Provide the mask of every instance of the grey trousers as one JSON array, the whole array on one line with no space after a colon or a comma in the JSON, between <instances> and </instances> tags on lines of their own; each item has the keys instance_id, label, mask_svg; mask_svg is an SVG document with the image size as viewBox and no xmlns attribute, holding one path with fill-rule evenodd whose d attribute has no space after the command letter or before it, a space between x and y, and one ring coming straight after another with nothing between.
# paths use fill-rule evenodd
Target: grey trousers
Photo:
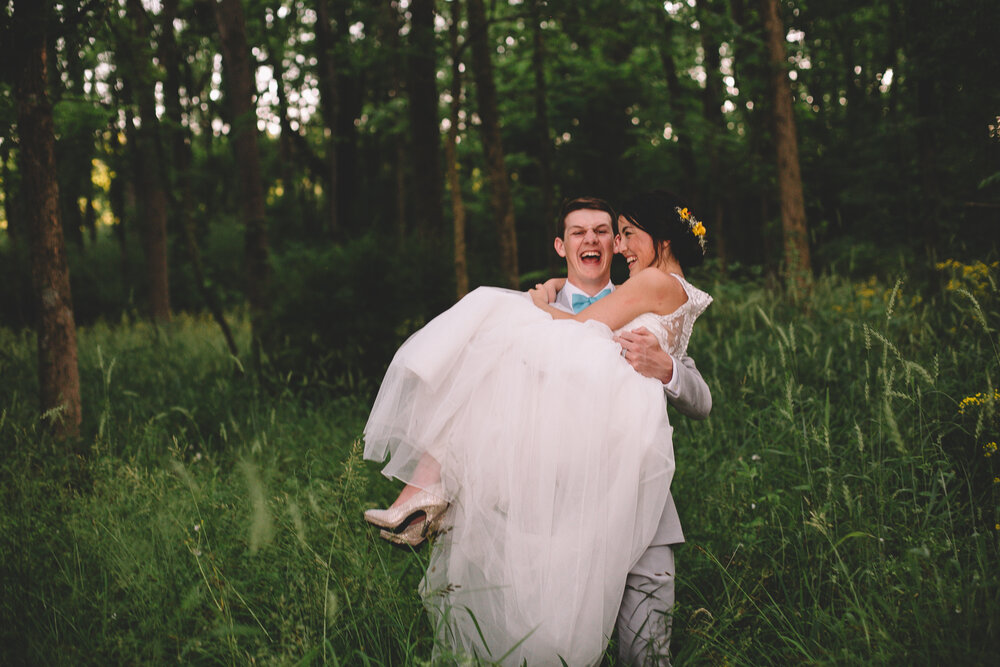
<instances>
[{"instance_id":1,"label":"grey trousers","mask_svg":"<svg viewBox=\"0 0 1000 667\"><path fill-rule=\"evenodd\" d=\"M618 656L621 664L638 667L669 665L669 649L671 621L675 595L675 566L673 550L670 545L656 545L648 548L627 576L626 586L616 624L618 636Z\"/></svg>"}]
</instances>

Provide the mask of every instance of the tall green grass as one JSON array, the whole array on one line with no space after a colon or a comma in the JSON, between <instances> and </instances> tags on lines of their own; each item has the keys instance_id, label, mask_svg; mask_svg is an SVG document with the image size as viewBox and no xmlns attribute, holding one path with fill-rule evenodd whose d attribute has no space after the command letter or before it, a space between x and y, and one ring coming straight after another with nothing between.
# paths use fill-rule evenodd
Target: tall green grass
<instances>
[{"instance_id":1,"label":"tall green grass","mask_svg":"<svg viewBox=\"0 0 1000 667\"><path fill-rule=\"evenodd\" d=\"M183 317L165 328L127 320L83 328L79 337L87 436L73 446L51 442L35 413L34 339L28 334L0 329L0 664L427 664L433 647L430 628L415 590L428 552L410 553L385 545L359 520L362 508L389 501L395 490L373 464L361 461L358 440L372 382L337 386L330 378L300 376L262 386L241 372L209 318ZM1000 311L995 266L979 273L948 264L953 283L940 295L920 297L904 282L855 284L832 276L819 281L807 307L784 301L762 288L707 278L701 282L717 299L695 328L691 351L712 388L715 408L705 423L675 418L677 470L673 490L689 542L677 550L678 586L672 651L675 665L855 664L991 664L1000 618L1000 579L996 571L1000 532L1000 477L989 444L999 438L996 400ZM248 335L245 322L237 326L243 346Z\"/></svg>"},{"instance_id":2,"label":"tall green grass","mask_svg":"<svg viewBox=\"0 0 1000 667\"><path fill-rule=\"evenodd\" d=\"M87 417L85 444L75 449L51 442L33 413L33 342L30 336L3 332L3 410L0 422L2 505L0 533L0 664L249 663L403 664L429 651L425 618L414 594L422 563L387 549L358 521L364 506L391 497L391 485L361 461L357 438L365 416L365 399L308 390L309 379L298 379L295 386L260 388L241 374L209 318L183 318L159 330L141 322L81 329L80 360Z\"/></svg>"},{"instance_id":3,"label":"tall green grass","mask_svg":"<svg viewBox=\"0 0 1000 667\"><path fill-rule=\"evenodd\" d=\"M1000 580L995 569L1000 541L997 468L983 445L998 438L996 403L982 403L975 414L959 414L961 399L979 392L993 394L1000 363L996 350L1000 312L994 265L991 280L953 282L943 296L926 303L903 282L854 284L830 277L819 282L806 313L767 294L722 284L715 286L716 303L696 328L691 350L712 387L715 405L711 419L703 424L676 421L675 445L678 467L674 490L689 542L678 553L678 587L674 647L677 664L992 664L1000 617Z\"/></svg>"}]
</instances>

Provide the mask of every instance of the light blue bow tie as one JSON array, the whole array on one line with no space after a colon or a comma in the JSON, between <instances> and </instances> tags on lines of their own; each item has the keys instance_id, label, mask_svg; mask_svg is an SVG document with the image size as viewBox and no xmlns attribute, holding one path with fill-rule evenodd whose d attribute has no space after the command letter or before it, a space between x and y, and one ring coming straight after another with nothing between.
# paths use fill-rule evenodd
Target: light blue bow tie
<instances>
[{"instance_id":1,"label":"light blue bow tie","mask_svg":"<svg viewBox=\"0 0 1000 667\"><path fill-rule=\"evenodd\" d=\"M611 293L611 288L606 288L603 290L591 297L578 293L573 293L572 298L571 305L574 313L578 313L585 308L595 302Z\"/></svg>"}]
</instances>

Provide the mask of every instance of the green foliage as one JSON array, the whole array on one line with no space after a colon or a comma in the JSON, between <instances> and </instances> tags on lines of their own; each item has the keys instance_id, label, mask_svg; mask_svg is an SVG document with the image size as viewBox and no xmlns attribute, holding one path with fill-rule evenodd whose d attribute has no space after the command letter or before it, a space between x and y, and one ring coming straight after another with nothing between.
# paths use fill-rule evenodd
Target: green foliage
<instances>
[{"instance_id":1,"label":"green foliage","mask_svg":"<svg viewBox=\"0 0 1000 667\"><path fill-rule=\"evenodd\" d=\"M950 294L926 302L902 280L889 287L873 279L859 284L829 277L818 284L806 316L789 305L724 283L710 288L717 301L697 325L691 351L712 387L715 408L708 423L675 422L678 470L673 489L689 539L678 555L679 589L675 623L675 660L683 664L896 663L937 664L956 659L965 664L990 664L989 645L996 640L1000 582L989 566L1000 546L1000 486L993 461L982 447L1000 427L994 417L976 438L958 409L962 397L994 385L1000 361L996 350L1000 308L995 284L980 284L981 321L974 321L961 299ZM953 322L965 324L954 342L946 328Z\"/></svg>"},{"instance_id":2,"label":"green foliage","mask_svg":"<svg viewBox=\"0 0 1000 667\"><path fill-rule=\"evenodd\" d=\"M715 407L707 422L674 419L678 468L673 488L689 541L677 550L678 587L672 651L677 664L941 664L991 664L1000 612L1000 582L994 568L1000 544L1000 472L994 452L1000 426L996 389L1000 303L995 265L942 263L943 291L921 296L904 280L888 283L827 277L818 282L807 312L748 281L721 280L710 264L693 279L716 298L695 329L691 350L712 389ZM11 664L237 663L427 664L433 635L415 591L427 553L411 554L382 543L360 518L362 508L390 501L395 485L379 476L377 464L361 461L358 442L368 399L322 388L321 370L266 391L239 373L210 319L181 316L167 328L127 321L81 328L80 359L85 411L83 459L50 440L34 415L34 341L31 335L0 328L0 585L0 641ZM325 275L317 255L302 275ZM237 321L239 345L248 345L247 323ZM372 262L375 248L357 249Z\"/></svg>"},{"instance_id":3,"label":"green foliage","mask_svg":"<svg viewBox=\"0 0 1000 667\"><path fill-rule=\"evenodd\" d=\"M262 393L238 373L211 320L183 318L160 331L142 323L80 330L84 401L88 407L86 461L71 455L50 440L31 413L32 340L1 329L5 383L0 420L2 512L0 516L0 637L5 664L244 663L253 659L357 664L363 655L376 664L403 664L425 646L426 625L413 591L420 573L419 561L392 557L358 519L371 498L388 498L391 486L361 460L356 437L365 412L363 404L352 398L308 402L290 390L275 396ZM247 346L247 324L239 326L240 345Z\"/></svg>"},{"instance_id":4,"label":"green foliage","mask_svg":"<svg viewBox=\"0 0 1000 667\"><path fill-rule=\"evenodd\" d=\"M718 300L698 327L692 350L712 385L717 407L708 423L677 422L677 496L691 542L681 550L674 656L688 664L986 662L999 616L997 577L988 567L997 556L997 267L968 261L995 249L998 91L991 68L977 67L997 19L997 2L783 3L789 56L811 244L821 278L806 313L761 288L762 265L777 256L772 149L766 114L768 73L754 3L539 3L554 197L591 193L615 198L661 185L705 198L704 220L720 215L730 255L727 281L715 281L716 260L700 274ZM406 70L409 39L392 4L333 2L339 127L325 128L316 86L320 60L311 11L300 3L248 3L248 29L262 73L280 63L291 110L280 108L275 90L261 95L261 118L288 113L295 133L260 137L275 275L266 388L243 376L209 319L187 314L204 308L172 217L170 282L177 322L158 328L142 321L146 292L130 148L117 142L129 106L123 74L124 8L97 3L71 22L80 2L57 9L62 37L51 42L50 77L64 215L90 193L123 225L79 240L79 222L65 221L86 413L81 458L49 441L35 414L37 380L27 241L12 90L0 83L0 150L3 202L15 224L0 236L0 643L16 663L227 662L420 664L430 653L426 623L413 591L422 563L387 550L354 520L365 502L386 502L393 490L354 450L368 394L401 340L453 300L447 231L414 239ZM217 69L218 30L208 4L183 0L174 26L181 60L178 75L193 162L180 174L166 133L160 137L171 179L171 214L179 213L180 183L188 184L209 286L228 310L246 350L244 231L235 216L241 202L225 126L231 123ZM525 3L490 3L490 32L524 277L549 271L552 220L541 219L543 193L535 97L534 30ZM470 74L466 72L458 152L472 284L496 283L496 240ZM333 144L340 155L340 237L325 227L326 153ZM721 55L722 100L707 99L706 46ZM107 191L88 182L94 156L113 171ZM690 140L694 163L689 174L679 139ZM914 256L955 257L930 269ZM668 59L678 79L678 95L668 87ZM164 67L146 72L166 86ZM726 102L720 125L709 111Z\"/></svg>"},{"instance_id":5,"label":"green foliage","mask_svg":"<svg viewBox=\"0 0 1000 667\"><path fill-rule=\"evenodd\" d=\"M74 98L64 98L53 104L52 112L57 134L61 137L66 136L82 136L91 138L91 150L93 147L93 136L98 132L106 128L110 118L108 109L103 108L91 101ZM88 163L90 155L88 152L84 157Z\"/></svg>"},{"instance_id":6,"label":"green foliage","mask_svg":"<svg viewBox=\"0 0 1000 667\"><path fill-rule=\"evenodd\" d=\"M274 257L274 301L270 324L281 340L271 361L279 371L306 375L320 372L327 378L378 379L402 341L425 322L426 313L438 313L454 302L447 258L439 247L411 238L397 247L384 242L373 232L341 245L321 246L290 244Z\"/></svg>"},{"instance_id":7,"label":"green foliage","mask_svg":"<svg viewBox=\"0 0 1000 667\"><path fill-rule=\"evenodd\" d=\"M90 324L100 320L115 322L124 318L142 317L145 312L147 281L139 238L127 234L123 246L113 229L99 228L97 238L81 247L74 244L66 244L66 255L69 268L75 320L79 324ZM244 239L241 227L230 220L220 220L205 232L201 241L201 249L208 285L225 308L237 308L244 304L243 288L245 277L242 265ZM33 321L30 265L26 243L13 244L0 242L0 282L11 288L0 291L0 323L11 328L29 327ZM199 312L206 307L196 287L191 265L184 252L172 247L171 300L176 311Z\"/></svg>"}]
</instances>

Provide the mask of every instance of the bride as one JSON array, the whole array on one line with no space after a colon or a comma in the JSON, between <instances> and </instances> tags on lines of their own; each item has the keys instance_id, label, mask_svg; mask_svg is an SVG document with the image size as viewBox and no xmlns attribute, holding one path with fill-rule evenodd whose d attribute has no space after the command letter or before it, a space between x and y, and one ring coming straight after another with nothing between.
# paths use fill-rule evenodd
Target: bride
<instances>
[{"instance_id":1,"label":"bride","mask_svg":"<svg viewBox=\"0 0 1000 667\"><path fill-rule=\"evenodd\" d=\"M408 484L388 510L369 510L365 516L391 541L415 544L431 533L439 533L420 589L442 644L463 655L514 665L598 664L612 631L629 570L651 540L666 499L674 468L672 440L660 382L637 374L623 358L613 333L645 326L672 355L684 354L694 321L712 300L684 280L683 270L702 262L705 227L664 192L636 197L620 210L615 248L627 261L631 277L611 294L574 315L553 308L554 290L540 286L526 294L494 288L478 288L410 338L398 351L384 379L365 429L365 458L389 461L383 472Z\"/></svg>"}]
</instances>

